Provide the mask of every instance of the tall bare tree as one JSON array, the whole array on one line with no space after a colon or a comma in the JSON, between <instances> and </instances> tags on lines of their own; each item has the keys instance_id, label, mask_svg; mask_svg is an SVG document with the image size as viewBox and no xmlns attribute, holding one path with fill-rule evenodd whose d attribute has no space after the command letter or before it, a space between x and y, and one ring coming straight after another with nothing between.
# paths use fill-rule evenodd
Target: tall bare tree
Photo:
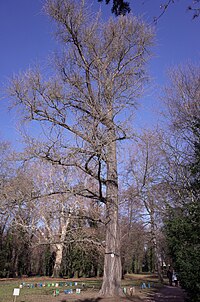
<instances>
[{"instance_id":1,"label":"tall bare tree","mask_svg":"<svg viewBox=\"0 0 200 302\"><path fill-rule=\"evenodd\" d=\"M159 229L162 219L162 214L165 209L166 188L165 177L165 153L162 147L162 137L160 131L145 131L138 139L138 141L132 149L129 166L127 170L128 174L129 186L130 184L129 190L138 199L143 206L141 213L144 222L149 224L150 233L149 231L150 244L153 251L155 264L159 279L161 282L163 281L161 269L161 255L159 249L158 234L159 236Z\"/></svg>"},{"instance_id":2,"label":"tall bare tree","mask_svg":"<svg viewBox=\"0 0 200 302\"><path fill-rule=\"evenodd\" d=\"M56 24L57 30L56 35L63 47L59 54L55 56L53 63L56 70L52 77L42 76L39 70L30 70L20 76L14 77L10 89L10 94L15 100L14 104L22 109L24 116L27 120L34 120L50 124L49 142L46 148L41 151L42 156L53 163L64 166L73 166L93 178L98 190L92 191L85 184L75 193L105 204L106 210L106 242L104 266L104 275L101 295L119 295L120 291L121 271L119 226L118 219L118 183L117 160L117 142L126 138L126 129L123 124L124 116L129 114L135 105L137 97L141 94L143 84L146 79L144 67L149 54L148 49L152 43L153 31L140 20L131 16L122 16L116 19L111 19L104 24L99 16L94 16L85 1L57 0L47 0L45 7L46 11ZM60 133L59 139L53 140L50 135L55 130ZM59 154L56 149L60 149Z\"/></svg>"}]
</instances>

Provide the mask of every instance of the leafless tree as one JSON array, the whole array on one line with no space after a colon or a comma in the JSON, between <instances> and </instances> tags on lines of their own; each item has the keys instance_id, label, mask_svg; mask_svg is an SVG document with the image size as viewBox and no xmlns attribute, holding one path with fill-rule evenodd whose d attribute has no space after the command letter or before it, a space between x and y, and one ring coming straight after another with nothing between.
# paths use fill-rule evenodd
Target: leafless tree
<instances>
[{"instance_id":1,"label":"leafless tree","mask_svg":"<svg viewBox=\"0 0 200 302\"><path fill-rule=\"evenodd\" d=\"M41 245L49 246L52 254L54 254L54 264L52 276L55 277L59 277L61 273L61 266L63 259L63 252L65 248L70 243L75 242L100 245L94 234L88 234L88 228L86 228L85 233L83 227L78 226L82 220L83 224L87 221L95 223L95 221L100 221L99 217L96 210L96 215L89 213L85 199L74 194L72 185L69 181L75 174L71 175L69 168L64 170L62 166L54 166L47 162L39 160L26 164L26 172L30 180L32 177L34 184L34 192L31 196L28 203L29 204L28 213L32 213L32 219L27 225L23 218L15 223L26 229L31 229L34 234L34 243L33 248L36 248Z\"/></svg>"},{"instance_id":2,"label":"leafless tree","mask_svg":"<svg viewBox=\"0 0 200 302\"><path fill-rule=\"evenodd\" d=\"M75 167L90 176L98 187L98 192L92 192L86 187L79 188L79 194L105 204L106 210L106 242L103 285L101 291L102 295L119 295L120 291L121 271L120 248L120 236L118 218L118 188L117 155L116 147L117 142L127 137L126 130L123 122L124 116L130 113L135 106L137 97L141 94L143 84L146 79L144 66L149 56L148 48L152 43L153 31L140 20L131 16L122 16L116 19L111 19L104 24L99 16L94 16L84 1L58 0L47 0L45 7L46 11L56 24L57 28L56 36L63 46L62 50L55 57L53 62L56 70L52 77L43 76L39 70L30 70L20 76L13 77L10 89L10 94L14 99L14 105L21 108L25 119L38 121L51 126L49 134L49 143L46 149L41 150L42 157L54 164ZM59 139L52 141L50 134L55 130L60 134Z\"/></svg>"},{"instance_id":3,"label":"leafless tree","mask_svg":"<svg viewBox=\"0 0 200 302\"><path fill-rule=\"evenodd\" d=\"M149 236L151 245L154 251L156 267L160 281L163 281L161 270L161 258L159 248L158 239L159 229L162 219L161 213L165 210L167 189L164 176L166 168L165 165L165 153L162 147L163 143L161 133L158 131L145 131L142 136L139 137L131 152L129 167L127 169L128 175L127 175L130 187L129 190L134 191L139 201L140 207L143 205L140 215L143 216L143 222L149 225L150 232Z\"/></svg>"},{"instance_id":4,"label":"leafless tree","mask_svg":"<svg viewBox=\"0 0 200 302\"><path fill-rule=\"evenodd\" d=\"M194 148L196 139L200 136L199 132L200 102L200 69L199 64L195 65L189 62L188 64L174 68L169 71L169 75L170 83L165 89L165 93L163 98L169 110L170 123L172 131L176 131L176 135L182 138L190 147L190 148Z\"/></svg>"},{"instance_id":5,"label":"leafless tree","mask_svg":"<svg viewBox=\"0 0 200 302\"><path fill-rule=\"evenodd\" d=\"M169 84L165 89L163 99L168 109L169 128L170 138L165 139L167 159L167 164L169 168L168 180L173 198L173 206L181 206L182 203L193 202L198 199L198 185L200 177L199 170L200 131L200 68L198 64L195 65L189 62L190 63L173 68L169 70Z\"/></svg>"}]
</instances>

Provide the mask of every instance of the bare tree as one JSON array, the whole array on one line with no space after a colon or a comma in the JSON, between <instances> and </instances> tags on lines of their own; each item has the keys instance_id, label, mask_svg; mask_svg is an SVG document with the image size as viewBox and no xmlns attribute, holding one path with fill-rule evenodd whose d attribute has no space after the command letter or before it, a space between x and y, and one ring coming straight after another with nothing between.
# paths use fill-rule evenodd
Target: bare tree
<instances>
[{"instance_id":1,"label":"bare tree","mask_svg":"<svg viewBox=\"0 0 200 302\"><path fill-rule=\"evenodd\" d=\"M197 176L197 184L199 180L199 164L200 134L200 88L200 67L191 63L187 63L187 64L169 69L169 77L170 81L168 86L165 87L163 99L168 108L169 130L168 138L165 138L166 160L167 160L168 170L167 180L169 184L173 195L176 196L175 201L181 203L182 198L181 195L190 195L189 199L193 199L193 193L191 189L191 179Z\"/></svg>"},{"instance_id":2,"label":"bare tree","mask_svg":"<svg viewBox=\"0 0 200 302\"><path fill-rule=\"evenodd\" d=\"M159 281L163 281L161 269L161 255L160 255L158 238L160 225L162 220L162 214L165 209L166 187L164 176L165 174L165 153L162 147L162 137L160 131L151 132L153 131L145 131L142 136L139 137L133 148L131 153L129 166L127 170L128 172L128 177L130 188L128 189L133 191L133 193L143 206L140 216L143 216L143 221L149 225L150 232L149 233L150 243L153 248L156 266L158 273Z\"/></svg>"},{"instance_id":3,"label":"bare tree","mask_svg":"<svg viewBox=\"0 0 200 302\"><path fill-rule=\"evenodd\" d=\"M169 71L170 85L165 88L164 100L168 107L170 116L170 123L172 131L176 131L176 137L178 133L179 135L191 148L195 148L195 142L200 135L199 132L200 100L200 66L189 63L188 64L174 68Z\"/></svg>"},{"instance_id":4,"label":"bare tree","mask_svg":"<svg viewBox=\"0 0 200 302\"><path fill-rule=\"evenodd\" d=\"M104 24L99 17L91 13L88 6L83 1L57 0L48 0L45 6L46 11L56 24L57 28L57 37L63 46L62 52L54 57L54 66L57 72L49 79L42 76L39 70L30 70L20 76L13 78L10 88L10 94L15 100L14 105L21 107L27 120L34 120L50 124L52 131L60 132L59 140L53 140L49 135L49 146L41 151L42 156L53 163L58 165L75 167L93 178L98 190L94 192L85 187L79 188L79 193L88 198L94 199L106 205L106 242L103 285L101 291L102 295L118 295L120 291L121 271L120 248L120 236L118 218L118 180L116 143L126 138L126 129L123 125L123 112L127 114L131 112L130 108L135 106L136 99L141 93L143 84L146 79L144 68L146 60L149 56L148 48L152 43L152 31L140 20L131 16L121 16L115 20L111 19ZM63 151L58 153L56 147ZM68 139L64 132L68 131Z\"/></svg>"},{"instance_id":5,"label":"bare tree","mask_svg":"<svg viewBox=\"0 0 200 302\"><path fill-rule=\"evenodd\" d=\"M87 215L87 211L84 200L74 194L72 184L68 182L73 176L75 179L75 174L71 175L69 169L65 169L61 166L53 166L48 162L42 160L26 165L27 174L34 179L34 194L30 197L29 204L29 210L32 214L32 219L31 224L27 225L21 222L21 226L25 228L30 228L34 233L34 245L37 247L41 245L45 245L50 247L51 252L54 256L54 264L52 275L52 277L59 277L61 273L61 266L63 259L64 248L71 242L77 241L82 242L86 241L83 237L83 230L80 230L80 227L75 227L76 221L91 219L91 217ZM88 235L87 240L87 244L94 243L94 238ZM27 171L31 169L31 173Z\"/></svg>"},{"instance_id":6,"label":"bare tree","mask_svg":"<svg viewBox=\"0 0 200 302\"><path fill-rule=\"evenodd\" d=\"M199 228L200 206L200 126L200 64L188 63L184 65L176 67L170 70L170 80L164 94L164 99L168 106L169 110L170 125L172 132L172 138L170 142L168 150L173 156L170 157L171 166L173 167L171 181L173 192L172 198L174 201L168 212L168 216L165 224L167 241L167 245L175 267L179 273L182 287L187 291L188 296L191 301L197 301L200 295L198 274L199 268Z\"/></svg>"}]
</instances>

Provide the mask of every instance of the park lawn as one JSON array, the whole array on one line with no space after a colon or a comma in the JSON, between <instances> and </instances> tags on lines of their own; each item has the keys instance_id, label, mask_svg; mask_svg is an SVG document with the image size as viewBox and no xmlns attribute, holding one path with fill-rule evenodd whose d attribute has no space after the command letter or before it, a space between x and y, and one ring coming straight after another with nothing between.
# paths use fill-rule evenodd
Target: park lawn
<instances>
[{"instance_id":1,"label":"park lawn","mask_svg":"<svg viewBox=\"0 0 200 302\"><path fill-rule=\"evenodd\" d=\"M24 302L28 301L27 298L29 296L35 296L35 297L39 295L45 296L48 295L52 295L53 291L53 289L48 288L44 287L46 288L24 288L20 289L20 296L18 297L16 297L16 302ZM9 281L10 282L3 281L5 282L0 282L0 302L10 302L14 300L14 298L13 294L14 288L19 288L20 282L13 281L15 282Z\"/></svg>"},{"instance_id":2,"label":"park lawn","mask_svg":"<svg viewBox=\"0 0 200 302\"><path fill-rule=\"evenodd\" d=\"M19 288L21 283L25 282L25 286L20 289L20 296L16 296L16 302L31 302L72 301L76 301L84 297L91 298L96 297L101 286L102 280L100 279L81 279L75 280L67 279L69 280L61 279L55 280L51 278L42 277L38 278L12 279L13 280L5 279L0 282L0 302L10 302L14 301L13 292L14 288ZM153 277L149 275L128 275L122 282L122 288L127 287L125 288L134 286L136 289L135 297L137 301L144 298L148 295L154 294L155 289L159 287L156 277ZM64 294L64 290L68 289L72 289L81 288L81 294ZM37 283L45 283L46 287L40 287L28 288L26 284L34 284ZM73 282L73 286L60 286L57 288L56 289L55 284L61 282L65 283ZM150 282L151 286L150 288L141 289L141 283L143 282L147 283ZM53 292L58 288L60 295L56 297L53 296ZM55 285L48 288L47 284L50 283ZM74 281L78 282L78 286L74 286Z\"/></svg>"},{"instance_id":3,"label":"park lawn","mask_svg":"<svg viewBox=\"0 0 200 302\"><path fill-rule=\"evenodd\" d=\"M39 302L45 301L52 297L56 298L52 296L54 292L57 288L60 292L64 292L65 289L70 289L74 290L80 287L82 291L88 291L92 290L97 292L100 288L101 284L101 280L89 280L82 282L78 281L78 286L59 286L58 289L55 285L57 283L56 280L39 278L35 279L31 278L26 278L24 279L19 279L13 280L5 279L2 281L0 281L0 302L12 302L14 299L13 294L14 288L19 288L20 284L25 283L25 287L24 285L23 288L20 288L20 296L16 298L16 302L25 302L32 301ZM40 287L28 288L26 284L34 284L37 283L45 283L46 287ZM54 285L49 287L46 285L49 283L54 283ZM65 283L67 280L58 280L58 283L61 282ZM67 281L71 283L71 280ZM83 284L84 282L84 288Z\"/></svg>"}]
</instances>

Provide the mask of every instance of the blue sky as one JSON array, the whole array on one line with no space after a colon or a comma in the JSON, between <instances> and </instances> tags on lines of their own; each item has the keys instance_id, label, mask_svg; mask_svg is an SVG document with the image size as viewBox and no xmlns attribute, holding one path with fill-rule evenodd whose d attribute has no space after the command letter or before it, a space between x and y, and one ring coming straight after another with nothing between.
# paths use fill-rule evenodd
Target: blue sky
<instances>
[{"instance_id":1,"label":"blue sky","mask_svg":"<svg viewBox=\"0 0 200 302\"><path fill-rule=\"evenodd\" d=\"M5 85L9 77L21 71L25 70L35 62L39 62L42 65L53 50L57 47L52 34L53 28L47 17L42 11L43 0L0 0L0 88ZM156 44L153 50L154 56L149 64L150 73L153 80L150 89L148 89L147 94L141 101L141 108L136 112L135 127L149 127L155 124L159 119L158 112L161 106L158 96L160 92L160 87L167 82L166 71L169 67L189 61L196 63L200 61L200 17L192 21L192 15L185 10L191 2L190 0L180 0L170 7L160 20L156 26ZM3 99L0 93L0 138L12 141L14 147L20 147L20 137L17 124L18 119L15 111L8 113L8 99ZM133 14L142 14L145 20L150 23L161 11L159 5L166 0L130 0L131 6ZM105 18L110 15L110 7L103 4L98 3L94 0L94 9L101 7Z\"/></svg>"}]
</instances>

